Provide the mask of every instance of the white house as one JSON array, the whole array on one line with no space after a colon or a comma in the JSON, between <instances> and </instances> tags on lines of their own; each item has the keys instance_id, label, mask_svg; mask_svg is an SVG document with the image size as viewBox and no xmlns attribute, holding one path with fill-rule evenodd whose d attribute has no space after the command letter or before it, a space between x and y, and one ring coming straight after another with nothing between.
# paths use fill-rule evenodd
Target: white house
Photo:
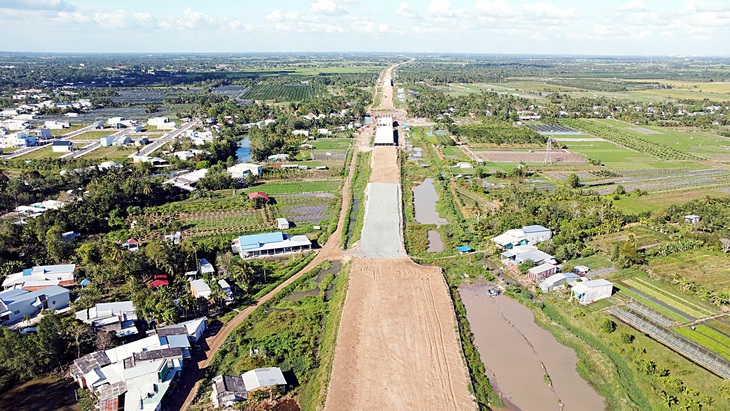
<instances>
[{"instance_id":1,"label":"white house","mask_svg":"<svg viewBox=\"0 0 730 411\"><path fill-rule=\"evenodd\" d=\"M465 169L469 169L473 168L473 165L471 163L467 162L458 162L452 167L456 168Z\"/></svg>"},{"instance_id":2,"label":"white house","mask_svg":"<svg viewBox=\"0 0 730 411\"><path fill-rule=\"evenodd\" d=\"M74 285L75 281L74 277L76 268L75 264L39 266L25 269L21 272L9 275L5 279L2 284L3 289L20 288L31 290L35 290L58 285Z\"/></svg>"},{"instance_id":3,"label":"white house","mask_svg":"<svg viewBox=\"0 0 730 411\"><path fill-rule=\"evenodd\" d=\"M491 240L503 249L510 249L517 246L524 245L534 245L551 239L552 233L550 229L537 225L531 225L529 226L525 226L521 229L512 229L496 237Z\"/></svg>"},{"instance_id":4,"label":"white house","mask_svg":"<svg viewBox=\"0 0 730 411\"><path fill-rule=\"evenodd\" d=\"M136 314L136 309L132 301L119 301L121 302L98 303L94 306L84 310L78 311L75 314L76 319L90 325L96 329L114 333L119 337L134 335L139 333L134 323L138 318Z\"/></svg>"},{"instance_id":5,"label":"white house","mask_svg":"<svg viewBox=\"0 0 730 411\"><path fill-rule=\"evenodd\" d=\"M66 121L59 121L55 120L53 121L45 121L44 126L45 128L52 129L57 129L55 130L70 128L70 122Z\"/></svg>"},{"instance_id":6,"label":"white house","mask_svg":"<svg viewBox=\"0 0 730 411\"><path fill-rule=\"evenodd\" d=\"M74 146L72 141L62 140L57 140L52 142L52 151L55 153L66 153L70 152L74 150Z\"/></svg>"},{"instance_id":7,"label":"white house","mask_svg":"<svg viewBox=\"0 0 730 411\"><path fill-rule=\"evenodd\" d=\"M319 135L325 135L327 136L332 134L332 132L326 128L321 128L317 130L317 131Z\"/></svg>"},{"instance_id":8,"label":"white house","mask_svg":"<svg viewBox=\"0 0 730 411\"><path fill-rule=\"evenodd\" d=\"M702 216L691 214L689 215L684 216L686 222L690 224L698 224L700 221Z\"/></svg>"},{"instance_id":9,"label":"white house","mask_svg":"<svg viewBox=\"0 0 730 411\"><path fill-rule=\"evenodd\" d=\"M277 218L277 223L278 229L282 230L289 229L290 227L289 221L285 218Z\"/></svg>"},{"instance_id":10,"label":"white house","mask_svg":"<svg viewBox=\"0 0 730 411\"><path fill-rule=\"evenodd\" d=\"M231 287L229 283L224 279L221 279L217 281L222 290L226 295L227 296L226 301L232 301L233 299L233 292Z\"/></svg>"},{"instance_id":11,"label":"white house","mask_svg":"<svg viewBox=\"0 0 730 411\"><path fill-rule=\"evenodd\" d=\"M98 400L98 408L102 410L118 410L122 403L125 410L157 411L163 408L163 401L172 383L182 372L183 361L190 358L190 329L185 322L167 327L158 328L157 334L104 351L93 352L74 361L70 368L70 376L83 388L87 388L92 391ZM205 318L190 321L196 330L203 329L201 325L206 323Z\"/></svg>"},{"instance_id":12,"label":"white house","mask_svg":"<svg viewBox=\"0 0 730 411\"><path fill-rule=\"evenodd\" d=\"M589 304L593 302L611 297L613 288L613 284L607 280L601 279L593 280L576 283L573 287L573 295L579 300L580 304Z\"/></svg>"},{"instance_id":13,"label":"white house","mask_svg":"<svg viewBox=\"0 0 730 411\"><path fill-rule=\"evenodd\" d=\"M49 128L39 128L41 129L36 129L32 130L32 133L35 134L36 138L40 140L49 140L53 138L51 131Z\"/></svg>"},{"instance_id":14,"label":"white house","mask_svg":"<svg viewBox=\"0 0 730 411\"><path fill-rule=\"evenodd\" d=\"M34 316L44 310L57 310L68 307L70 299L70 290L59 286L50 286L34 291L30 291L22 289L12 289L0 292L0 323L4 324L16 322L21 320L26 316Z\"/></svg>"},{"instance_id":15,"label":"white house","mask_svg":"<svg viewBox=\"0 0 730 411\"><path fill-rule=\"evenodd\" d=\"M171 130L176 127L176 123L170 121L168 117L156 117L148 119L147 124L151 126L155 126L159 129L166 130Z\"/></svg>"},{"instance_id":16,"label":"white house","mask_svg":"<svg viewBox=\"0 0 730 411\"><path fill-rule=\"evenodd\" d=\"M172 325L158 328L158 336L175 334L186 335L191 343L195 343L200 340L207 329L208 324L206 316Z\"/></svg>"},{"instance_id":17,"label":"white house","mask_svg":"<svg viewBox=\"0 0 730 411\"><path fill-rule=\"evenodd\" d=\"M116 128L118 124L119 124L126 120L125 119L124 117L112 117L107 120L107 124L108 124L112 127Z\"/></svg>"},{"instance_id":18,"label":"white house","mask_svg":"<svg viewBox=\"0 0 730 411\"><path fill-rule=\"evenodd\" d=\"M293 130L292 134L296 136L303 136L308 137L310 133L309 132L308 130Z\"/></svg>"},{"instance_id":19,"label":"white house","mask_svg":"<svg viewBox=\"0 0 730 411\"><path fill-rule=\"evenodd\" d=\"M247 163L239 163L234 165L227 168L228 173L231 174L231 178L243 178L249 174L252 174L257 176L261 175L263 171L263 167L259 164Z\"/></svg>"}]
</instances>

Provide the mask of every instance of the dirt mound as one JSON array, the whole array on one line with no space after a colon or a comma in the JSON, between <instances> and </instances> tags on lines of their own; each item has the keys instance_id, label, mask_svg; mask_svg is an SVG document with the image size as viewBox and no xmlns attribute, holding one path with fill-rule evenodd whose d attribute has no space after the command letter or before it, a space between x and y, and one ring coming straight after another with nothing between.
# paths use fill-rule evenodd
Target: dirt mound
<instances>
[{"instance_id":1,"label":"dirt mound","mask_svg":"<svg viewBox=\"0 0 730 411\"><path fill-rule=\"evenodd\" d=\"M468 391L469 377L463 362L453 309L446 283L438 268L422 267L405 258L401 259L354 259L350 280L338 337L332 374L325 410L474 410L475 406Z\"/></svg>"},{"instance_id":2,"label":"dirt mound","mask_svg":"<svg viewBox=\"0 0 730 411\"><path fill-rule=\"evenodd\" d=\"M372 149L371 168L370 183L381 183L400 184L400 171L398 161L398 150L396 147L388 146L379 146Z\"/></svg>"}]
</instances>

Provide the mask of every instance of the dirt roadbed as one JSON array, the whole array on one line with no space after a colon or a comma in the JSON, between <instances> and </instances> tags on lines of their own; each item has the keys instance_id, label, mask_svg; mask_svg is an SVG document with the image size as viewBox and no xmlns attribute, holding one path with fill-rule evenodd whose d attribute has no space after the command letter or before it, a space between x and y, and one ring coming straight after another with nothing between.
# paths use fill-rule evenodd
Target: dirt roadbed
<instances>
[{"instance_id":1,"label":"dirt roadbed","mask_svg":"<svg viewBox=\"0 0 730 411\"><path fill-rule=\"evenodd\" d=\"M349 286L339 332L332 375L325 410L475 410L475 405L468 390L469 378L461 353L459 337L456 331L456 321L446 282L439 268L420 266L405 258L401 259L354 259Z\"/></svg>"}]
</instances>

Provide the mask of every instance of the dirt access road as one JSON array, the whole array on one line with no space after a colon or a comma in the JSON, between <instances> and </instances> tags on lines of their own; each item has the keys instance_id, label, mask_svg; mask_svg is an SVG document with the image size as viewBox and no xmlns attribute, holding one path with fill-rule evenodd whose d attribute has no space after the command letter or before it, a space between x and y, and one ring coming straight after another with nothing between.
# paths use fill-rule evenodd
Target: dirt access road
<instances>
[{"instance_id":1,"label":"dirt access road","mask_svg":"<svg viewBox=\"0 0 730 411\"><path fill-rule=\"evenodd\" d=\"M341 207L340 213L336 230L330 236L327 242L317 253L314 259L304 268L258 300L256 305L247 307L241 311L231 320L227 323L214 335L206 338L202 345L205 349L196 362L190 365L183 374L182 378L168 408L172 410L178 410L187 409L192 405L200 387L200 381L204 376L208 366L230 333L237 327L256 309L258 305L264 303L280 292L284 288L295 281L321 263L328 260L340 260L343 256L341 245L342 229L345 218L349 218L347 207ZM353 146L354 151L348 174L345 180L341 191L344 204L349 204L352 200L350 192L350 186L356 167L356 158L360 147L367 144L371 132L364 132L357 135L357 140Z\"/></svg>"},{"instance_id":2,"label":"dirt access road","mask_svg":"<svg viewBox=\"0 0 730 411\"><path fill-rule=\"evenodd\" d=\"M372 151L372 170L366 203L366 215L363 227L363 245L367 237L390 236L370 245L366 255L392 255L396 258L355 258L351 269L348 290L339 329L332 373L324 411L358 410L475 410L476 406L469 392L469 375L463 359L452 302L444 276L438 268L419 266L409 259L401 257L392 243L395 238L399 249L403 248L400 232L402 225L400 207L388 206L395 200L400 206L400 172L396 147L375 147ZM392 110L392 87L384 86L382 80L379 86L384 88L381 109ZM381 228L384 220L396 230ZM384 78L391 78L392 67L385 72Z\"/></svg>"}]
</instances>

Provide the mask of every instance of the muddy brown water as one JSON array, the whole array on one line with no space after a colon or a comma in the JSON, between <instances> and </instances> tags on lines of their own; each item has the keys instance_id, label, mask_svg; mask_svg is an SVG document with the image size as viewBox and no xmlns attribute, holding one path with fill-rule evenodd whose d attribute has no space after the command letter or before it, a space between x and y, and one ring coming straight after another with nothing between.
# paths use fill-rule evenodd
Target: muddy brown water
<instances>
[{"instance_id":1,"label":"muddy brown water","mask_svg":"<svg viewBox=\"0 0 730 411\"><path fill-rule=\"evenodd\" d=\"M429 247L427 248L427 252L440 252L444 251L444 246L439 232L435 230L430 230L427 232Z\"/></svg>"},{"instance_id":2,"label":"muddy brown water","mask_svg":"<svg viewBox=\"0 0 730 411\"><path fill-rule=\"evenodd\" d=\"M74 391L79 386L70 382L70 380L58 381L50 377L45 377L29 381L9 389L5 392L0 393L0 410L23 410L46 411L81 411L81 407L77 403Z\"/></svg>"},{"instance_id":3,"label":"muddy brown water","mask_svg":"<svg viewBox=\"0 0 730 411\"><path fill-rule=\"evenodd\" d=\"M415 220L422 224L434 224L439 226L447 224L449 222L441 217L436 210L436 203L438 199L438 195L433 183L433 179L427 178L419 185L413 187L415 214Z\"/></svg>"},{"instance_id":4,"label":"muddy brown water","mask_svg":"<svg viewBox=\"0 0 730 411\"><path fill-rule=\"evenodd\" d=\"M535 324L532 312L526 307L506 296L488 297L485 290L493 287L481 282L459 286L459 293L467 310L467 315L475 340L475 344L486 367L488 376L507 403L523 411L540 410L561 410L561 402L564 411L579 410L605 410L604 401L576 371L577 357L573 350L560 344L550 333ZM552 388L546 381L546 372L550 377Z\"/></svg>"}]
</instances>

